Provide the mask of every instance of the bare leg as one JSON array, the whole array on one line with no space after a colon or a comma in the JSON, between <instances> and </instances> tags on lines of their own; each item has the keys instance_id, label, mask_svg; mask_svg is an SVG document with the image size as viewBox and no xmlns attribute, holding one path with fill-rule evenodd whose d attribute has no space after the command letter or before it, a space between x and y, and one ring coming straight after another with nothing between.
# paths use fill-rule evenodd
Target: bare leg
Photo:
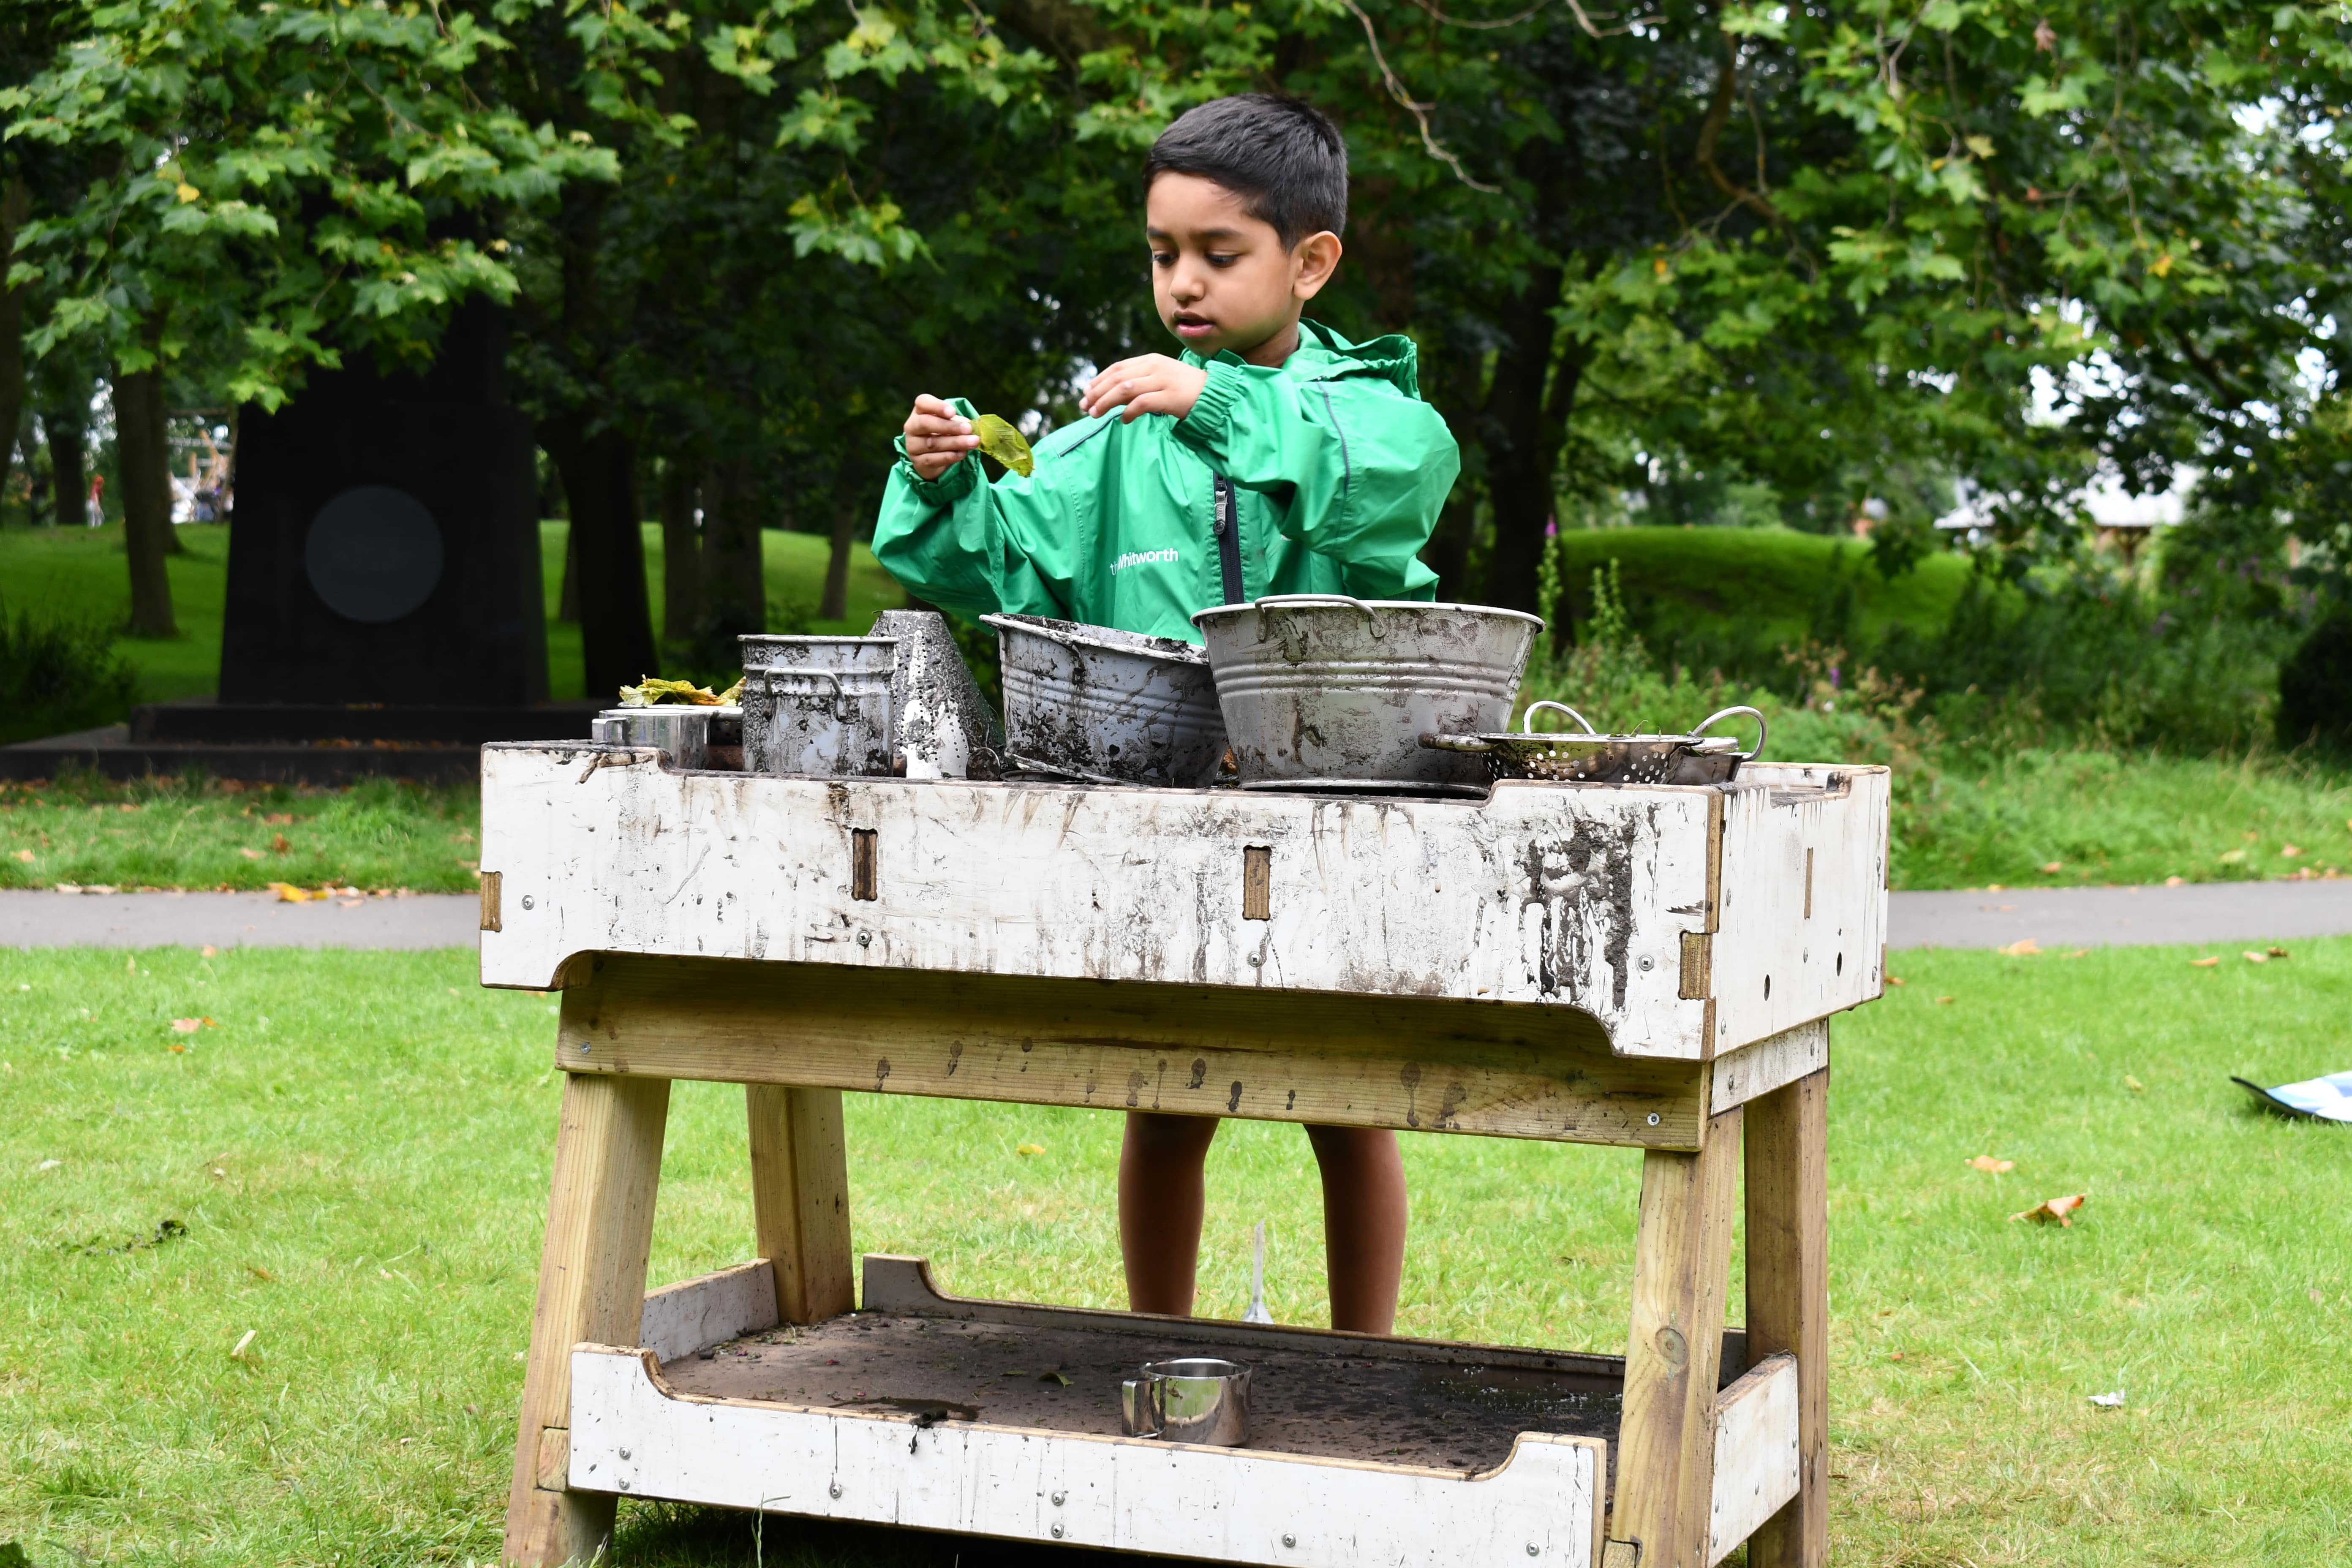
<instances>
[{"instance_id":1,"label":"bare leg","mask_svg":"<svg viewBox=\"0 0 2352 1568\"><path fill-rule=\"evenodd\" d=\"M1119 1230L1131 1311L1181 1315L1192 1313L1203 1212L1203 1166L1220 1119L1130 1110L1128 1115L1118 1175Z\"/></svg>"},{"instance_id":2,"label":"bare leg","mask_svg":"<svg viewBox=\"0 0 2352 1568\"><path fill-rule=\"evenodd\" d=\"M1392 1331L1405 1246L1409 1202L1396 1136L1390 1130L1309 1125L1306 1129L1321 1171L1326 1222L1327 1268L1333 1326L1338 1329L1384 1334Z\"/></svg>"}]
</instances>

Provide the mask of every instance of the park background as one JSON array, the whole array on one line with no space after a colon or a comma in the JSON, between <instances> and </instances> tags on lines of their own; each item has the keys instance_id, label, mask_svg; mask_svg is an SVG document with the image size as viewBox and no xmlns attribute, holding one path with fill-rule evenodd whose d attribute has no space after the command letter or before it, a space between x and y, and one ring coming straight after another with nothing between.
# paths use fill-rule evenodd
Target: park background
<instances>
[{"instance_id":1,"label":"park background","mask_svg":"<svg viewBox=\"0 0 2352 1568\"><path fill-rule=\"evenodd\" d=\"M725 678L736 632L857 630L898 596L862 547L909 395L957 392L1038 432L1069 416L1087 367L1165 345L1149 311L1136 171L1148 141L1189 103L1250 87L1302 93L1346 127L1354 176L1347 263L1314 314L1353 336L1408 331L1465 464L1428 552L1445 596L1540 610L1552 626L1527 683L1615 727L1677 727L1742 698L1771 716L1774 756L1894 763L1898 889L2335 876L2352 861L2345 745L2352 685L2352 415L2343 393L2352 25L2340 6L2237 3L1442 5L1435 0L1018 0L619 4L569 0L17 0L0 17L0 742L108 722L133 702L206 693L217 668L226 528L173 521L174 481L323 374L400 376L425 366L454 319L503 334L505 394L536 422L553 696L600 695L650 672ZM464 955L0 954L1 1547L32 1562L462 1563L492 1557L553 1103L543 998L476 992ZM1898 955L1889 997L1841 1024L1833 1129L1834 1515L1840 1561L1892 1564L2336 1563L2347 1553L2342 1237L2352 1163L2340 1136L2248 1113L2222 1075L2284 1080L2341 1068L2352 942L2317 940L2257 964L2232 951ZM375 784L335 791L194 778L12 785L0 797L0 886L472 888L479 826L471 792ZM1116 1303L1106 1126L1084 1117L851 1098L859 1247L930 1252L952 1289ZM1415 1139L1411 1331L1602 1347L1622 1329L1632 1167ZM1276 1311L1307 1321L1322 1310L1311 1194L1296 1140L1240 1127L1220 1141L1205 1310L1234 1311L1243 1228L1272 1218ZM679 1278L742 1256L740 1113L720 1094L681 1094L656 1278ZM635 1509L624 1521L630 1562L951 1563L985 1548ZM2098 498L2164 496L2156 530L2100 528ZM2064 1232L2007 1215L2075 1190L2093 1201Z\"/></svg>"}]
</instances>

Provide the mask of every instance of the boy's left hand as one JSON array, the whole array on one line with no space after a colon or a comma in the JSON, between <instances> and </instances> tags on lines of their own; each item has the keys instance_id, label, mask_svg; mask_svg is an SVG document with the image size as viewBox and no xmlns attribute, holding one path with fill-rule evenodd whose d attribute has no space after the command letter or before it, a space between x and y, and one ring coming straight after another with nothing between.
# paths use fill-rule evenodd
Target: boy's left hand
<instances>
[{"instance_id":1,"label":"boy's left hand","mask_svg":"<svg viewBox=\"0 0 2352 1568\"><path fill-rule=\"evenodd\" d=\"M1130 423L1141 414L1164 414L1180 420L1189 415L1207 382L1207 372L1162 354L1150 354L1118 362L1098 373L1082 395L1081 412L1090 418L1123 407L1122 423Z\"/></svg>"}]
</instances>

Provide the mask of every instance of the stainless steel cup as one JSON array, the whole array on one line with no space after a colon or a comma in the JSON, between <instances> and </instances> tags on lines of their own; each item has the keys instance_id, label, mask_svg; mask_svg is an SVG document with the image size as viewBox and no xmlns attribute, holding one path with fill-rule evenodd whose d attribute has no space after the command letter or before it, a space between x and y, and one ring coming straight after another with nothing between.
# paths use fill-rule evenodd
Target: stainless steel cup
<instances>
[{"instance_id":1,"label":"stainless steel cup","mask_svg":"<svg viewBox=\"0 0 2352 1568\"><path fill-rule=\"evenodd\" d=\"M1126 1380L1121 1386L1123 1426L1128 1435L1156 1437L1173 1442L1234 1447L1247 1442L1251 1369L1244 1364L1217 1358L1195 1357L1143 1364L1139 1378Z\"/></svg>"}]
</instances>

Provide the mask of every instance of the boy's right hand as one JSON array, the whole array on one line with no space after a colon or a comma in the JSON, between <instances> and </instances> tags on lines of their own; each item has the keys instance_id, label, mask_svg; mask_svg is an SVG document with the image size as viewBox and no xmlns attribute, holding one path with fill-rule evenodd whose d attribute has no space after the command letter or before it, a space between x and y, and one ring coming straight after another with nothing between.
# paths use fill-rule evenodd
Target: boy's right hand
<instances>
[{"instance_id":1,"label":"boy's right hand","mask_svg":"<svg viewBox=\"0 0 2352 1568\"><path fill-rule=\"evenodd\" d=\"M970 422L958 415L947 402L929 395L919 395L903 426L905 447L910 465L925 482L936 481L979 443Z\"/></svg>"}]
</instances>

